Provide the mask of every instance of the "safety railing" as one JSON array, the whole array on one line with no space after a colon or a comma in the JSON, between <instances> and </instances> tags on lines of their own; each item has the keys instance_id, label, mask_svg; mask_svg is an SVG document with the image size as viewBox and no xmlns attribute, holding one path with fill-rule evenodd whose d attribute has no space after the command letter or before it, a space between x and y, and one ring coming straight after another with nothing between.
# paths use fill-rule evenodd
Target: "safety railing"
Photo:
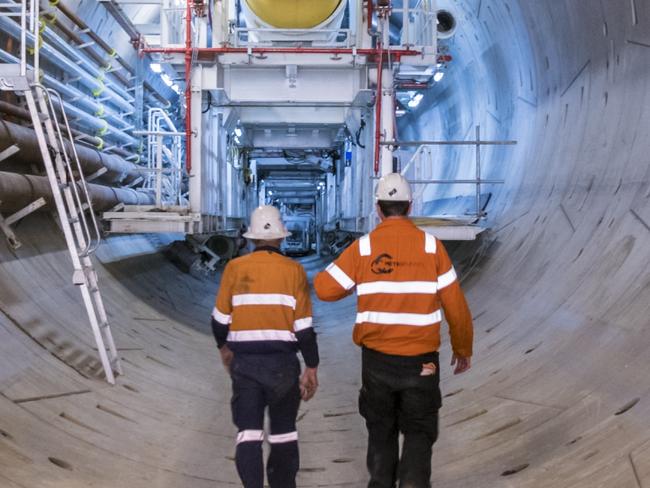
<instances>
[{"instance_id":1,"label":"safety railing","mask_svg":"<svg viewBox=\"0 0 650 488\"><path fill-rule=\"evenodd\" d=\"M402 7L398 8L394 6L391 9L391 17L394 23L402 26L400 44L404 47L410 47L414 46L423 47L435 47L437 40L437 9L434 0L420 0L414 7L410 7L410 1L402 2Z\"/></svg>"},{"instance_id":2,"label":"safety railing","mask_svg":"<svg viewBox=\"0 0 650 488\"><path fill-rule=\"evenodd\" d=\"M66 140L74 141L62 98L60 94L53 89L49 89L40 84L34 84L34 89L39 90L46 104L56 137L60 156L57 160L64 167L59 169L59 175L67 175L67 183L70 188L71 197L68 201L69 211L81 225L83 238L78 243L79 256L87 256L95 252L101 242L101 234L95 214L92 207L92 202L76 148L74 143L66 144ZM63 122L63 129L59 122L60 118ZM71 154L66 150L71 147Z\"/></svg>"},{"instance_id":3,"label":"safety railing","mask_svg":"<svg viewBox=\"0 0 650 488\"><path fill-rule=\"evenodd\" d=\"M186 12L185 2L180 2L177 0L163 0L160 13L161 37L160 43L163 47L185 46Z\"/></svg>"},{"instance_id":4,"label":"safety railing","mask_svg":"<svg viewBox=\"0 0 650 488\"><path fill-rule=\"evenodd\" d=\"M37 6L37 1L33 0L29 3L28 0L23 0L19 2L8 1L0 2L0 17L19 19L18 23L20 26L19 47L20 57L20 76L26 76L27 70L27 39L28 21L30 31L34 31L34 13Z\"/></svg>"},{"instance_id":5,"label":"safety railing","mask_svg":"<svg viewBox=\"0 0 650 488\"><path fill-rule=\"evenodd\" d=\"M481 146L515 145L518 141L510 140L481 140L481 133L480 126L476 126L476 139L465 141L454 140L446 141L386 141L379 144L395 148L400 147L417 147L416 151L401 171L401 175L410 176L409 182L416 187L413 193L413 213L417 215L423 211L424 203L424 192L429 185L475 185L475 211L473 215L477 221L485 217L481 204L481 197L482 185L504 184L506 180L500 179L482 179ZM432 150L432 146L475 146L475 177L471 179L431 179L436 158Z\"/></svg>"},{"instance_id":6,"label":"safety railing","mask_svg":"<svg viewBox=\"0 0 650 488\"><path fill-rule=\"evenodd\" d=\"M153 190L155 194L155 204L158 209L167 206L177 206L182 204L182 189L183 167L182 161L183 151L183 139L186 134L178 131L175 125L163 109L157 108L149 109L148 130L144 132L138 132L134 134L147 136L147 147L148 159L143 188Z\"/></svg>"}]
</instances>

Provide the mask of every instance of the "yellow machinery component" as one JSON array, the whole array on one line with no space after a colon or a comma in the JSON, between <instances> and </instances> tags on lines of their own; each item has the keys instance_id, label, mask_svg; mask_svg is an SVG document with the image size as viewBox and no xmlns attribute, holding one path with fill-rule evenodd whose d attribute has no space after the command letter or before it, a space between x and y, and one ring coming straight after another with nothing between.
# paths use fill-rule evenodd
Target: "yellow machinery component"
<instances>
[{"instance_id":1,"label":"yellow machinery component","mask_svg":"<svg viewBox=\"0 0 650 488\"><path fill-rule=\"evenodd\" d=\"M307 29L315 27L327 20L334 12L342 0L245 0L253 12L264 22L276 28L289 29Z\"/></svg>"}]
</instances>

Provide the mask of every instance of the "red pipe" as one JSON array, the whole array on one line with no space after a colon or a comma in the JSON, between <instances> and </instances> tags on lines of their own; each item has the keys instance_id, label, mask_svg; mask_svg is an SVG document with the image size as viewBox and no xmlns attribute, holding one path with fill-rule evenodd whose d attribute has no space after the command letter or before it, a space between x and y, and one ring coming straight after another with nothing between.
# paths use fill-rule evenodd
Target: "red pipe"
<instances>
[{"instance_id":1,"label":"red pipe","mask_svg":"<svg viewBox=\"0 0 650 488\"><path fill-rule=\"evenodd\" d=\"M372 27L373 5L373 0L367 0L367 32L370 37L374 37L375 35L372 31L371 33Z\"/></svg>"},{"instance_id":2,"label":"red pipe","mask_svg":"<svg viewBox=\"0 0 650 488\"><path fill-rule=\"evenodd\" d=\"M288 48L274 47L238 48L230 47L196 48L197 54L210 54L249 53L254 54L275 53L298 54L331 54L336 55L341 54L379 56L377 110L376 118L380 121L381 113L381 84L384 52L389 56L394 56L398 63L402 56L421 55L420 51L408 49L394 50L384 50L382 45L378 42L378 48L353 49L349 48L310 48L300 47ZM186 88L185 92L186 106L186 167L189 175L192 167L191 140L192 133L191 126L191 65L193 51L191 38L192 2L188 0L186 12L186 46L182 48L143 48L142 53L177 54L185 54L185 76ZM377 124L376 134L375 173L378 173L379 157L379 150L380 124ZM372 0L368 0L368 15L372 15Z\"/></svg>"},{"instance_id":3,"label":"red pipe","mask_svg":"<svg viewBox=\"0 0 650 488\"><path fill-rule=\"evenodd\" d=\"M430 86L426 83L408 82L404 82L406 83L398 83L396 87L398 90L403 89L409 90L412 89L426 89Z\"/></svg>"},{"instance_id":4,"label":"red pipe","mask_svg":"<svg viewBox=\"0 0 650 488\"><path fill-rule=\"evenodd\" d=\"M197 54L220 54L241 53L262 54L266 53L305 54L342 54L373 55L386 54L394 56L398 59L402 56L407 56L420 55L421 51L406 49L396 49L382 50L370 48L360 49L354 50L350 48L315 48L297 47L291 48L271 47L241 48L227 47L196 48ZM141 52L148 53L173 54L181 54L186 52L187 48L144 48Z\"/></svg>"},{"instance_id":5,"label":"red pipe","mask_svg":"<svg viewBox=\"0 0 650 488\"><path fill-rule=\"evenodd\" d=\"M191 34L192 26L192 2L188 0L186 11L186 45L184 50L185 54L185 80L186 86L185 90L186 110L185 124L186 138L186 169L189 176L191 174L192 164L191 138L192 134L191 122L191 76L192 54L192 38Z\"/></svg>"},{"instance_id":6,"label":"red pipe","mask_svg":"<svg viewBox=\"0 0 650 488\"><path fill-rule=\"evenodd\" d=\"M379 53L378 69L377 74L377 92L376 97L375 120L375 142L374 165L374 172L376 176L379 172L380 152L381 122L382 102L382 88L383 66L383 60L382 43L378 40L377 44Z\"/></svg>"}]
</instances>

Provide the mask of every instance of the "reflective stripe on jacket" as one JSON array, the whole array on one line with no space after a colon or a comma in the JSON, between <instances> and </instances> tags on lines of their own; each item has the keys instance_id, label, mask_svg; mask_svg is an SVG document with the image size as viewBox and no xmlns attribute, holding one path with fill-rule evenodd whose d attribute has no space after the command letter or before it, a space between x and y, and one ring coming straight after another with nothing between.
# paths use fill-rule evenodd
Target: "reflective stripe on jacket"
<instances>
[{"instance_id":1,"label":"reflective stripe on jacket","mask_svg":"<svg viewBox=\"0 0 650 488\"><path fill-rule=\"evenodd\" d=\"M356 287L358 311L353 336L355 343L386 354L412 356L438 350L440 345L440 325L443 310L449 324L452 346L455 353L464 357L472 356L473 329L471 315L452 264L442 243L434 237L417 228L411 221L404 217L384 220L375 230L359 239L345 250L339 257L314 279L314 287L319 298L328 301L338 300L351 293Z\"/></svg>"},{"instance_id":2,"label":"reflective stripe on jacket","mask_svg":"<svg viewBox=\"0 0 650 488\"><path fill-rule=\"evenodd\" d=\"M318 364L317 349L314 356L313 351L316 347L312 324L312 313L308 282L305 272L301 265L284 256L275 250L262 249L229 262L224 271L212 316L213 321L217 323L215 335L219 343L219 335L227 336L228 345L234 352L265 353L293 351L300 349L304 357L306 352L302 346L309 342L309 358L304 358L311 368Z\"/></svg>"}]
</instances>

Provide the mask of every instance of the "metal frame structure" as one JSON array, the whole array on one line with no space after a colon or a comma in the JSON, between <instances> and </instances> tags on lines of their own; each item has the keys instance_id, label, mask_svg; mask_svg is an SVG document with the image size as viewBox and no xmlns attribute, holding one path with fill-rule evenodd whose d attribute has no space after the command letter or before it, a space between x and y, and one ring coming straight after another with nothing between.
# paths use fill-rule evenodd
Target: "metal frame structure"
<instances>
[{"instance_id":1,"label":"metal frame structure","mask_svg":"<svg viewBox=\"0 0 650 488\"><path fill-rule=\"evenodd\" d=\"M435 24L436 4L435 0L423 0L415 7L406 6L400 9L374 8L373 3L351 0L342 4L332 16L313 29L273 29L260 20L240 27L233 2L219 2L212 13L212 39L208 39L208 27L203 4L185 3L184 30L179 29L179 6L168 0L164 0L161 14L162 46L143 47L142 53L159 57L160 61L185 72L185 132L186 136L185 165L189 177L189 215L199 217L197 232L223 231L244 216L228 202L214 203L211 193L215 194L225 181L231 194L250 193L226 162L227 141L232 135L234 121L240 120L245 135L242 147L262 147L269 151L294 146L300 139L300 127L336 127L339 132L345 127L358 127L374 119L367 129L374 134L371 145L355 146L353 159L366 175L377 174L384 174L392 170L393 151L379 143L393 138L394 110L382 110L394 106L392 82L401 66L435 66L439 61ZM354 217L345 221L357 231L369 225L365 204L372 191L366 177L359 177L356 170L346 172L339 182L361 196L353 205ZM390 38L390 18L405 18L404 36L395 44ZM343 27L334 20L345 9L349 10L350 27ZM328 223L343 213L339 198L337 208L327 216ZM340 138L329 142L332 150L344 142ZM265 163L257 160L258 174ZM264 146L265 141L273 141L277 146ZM313 139L307 138L300 143L306 146ZM202 109L208 96L207 113ZM174 23L168 26L171 10ZM220 167L213 175L212 165ZM328 191L341 191L334 185ZM214 121L219 121L219 129L215 130Z\"/></svg>"},{"instance_id":2,"label":"metal frame structure","mask_svg":"<svg viewBox=\"0 0 650 488\"><path fill-rule=\"evenodd\" d=\"M482 163L480 150L482 146L494 146L515 145L518 141L510 140L481 140L481 130L478 124L475 128L476 139L472 141L460 141L456 140L444 141L387 141L381 142L381 146L388 146L394 148L402 147L417 146L415 153L401 171L404 176L413 168L420 169L426 164L432 165L433 162L430 157L430 152L428 153L429 159L428 163L422 163L426 149L432 146L475 146L475 179L455 179L451 180L435 179L426 179L424 180L412 179L408 181L414 185L425 185L416 190L414 197L414 201L421 197L426 186L430 184L446 185L461 184L475 185L475 217L477 222L486 216L481 207L481 185L492 184L502 184L506 181L502 179L482 179L481 168Z\"/></svg>"},{"instance_id":3,"label":"metal frame structure","mask_svg":"<svg viewBox=\"0 0 650 488\"><path fill-rule=\"evenodd\" d=\"M148 172L143 185L143 189L151 189L155 191L155 207L163 209L167 206L183 206L182 187L182 182L184 171L182 161L183 139L187 134L178 131L174 123L162 108L151 107L148 113L148 132L136 131L135 135L147 136Z\"/></svg>"}]
</instances>

